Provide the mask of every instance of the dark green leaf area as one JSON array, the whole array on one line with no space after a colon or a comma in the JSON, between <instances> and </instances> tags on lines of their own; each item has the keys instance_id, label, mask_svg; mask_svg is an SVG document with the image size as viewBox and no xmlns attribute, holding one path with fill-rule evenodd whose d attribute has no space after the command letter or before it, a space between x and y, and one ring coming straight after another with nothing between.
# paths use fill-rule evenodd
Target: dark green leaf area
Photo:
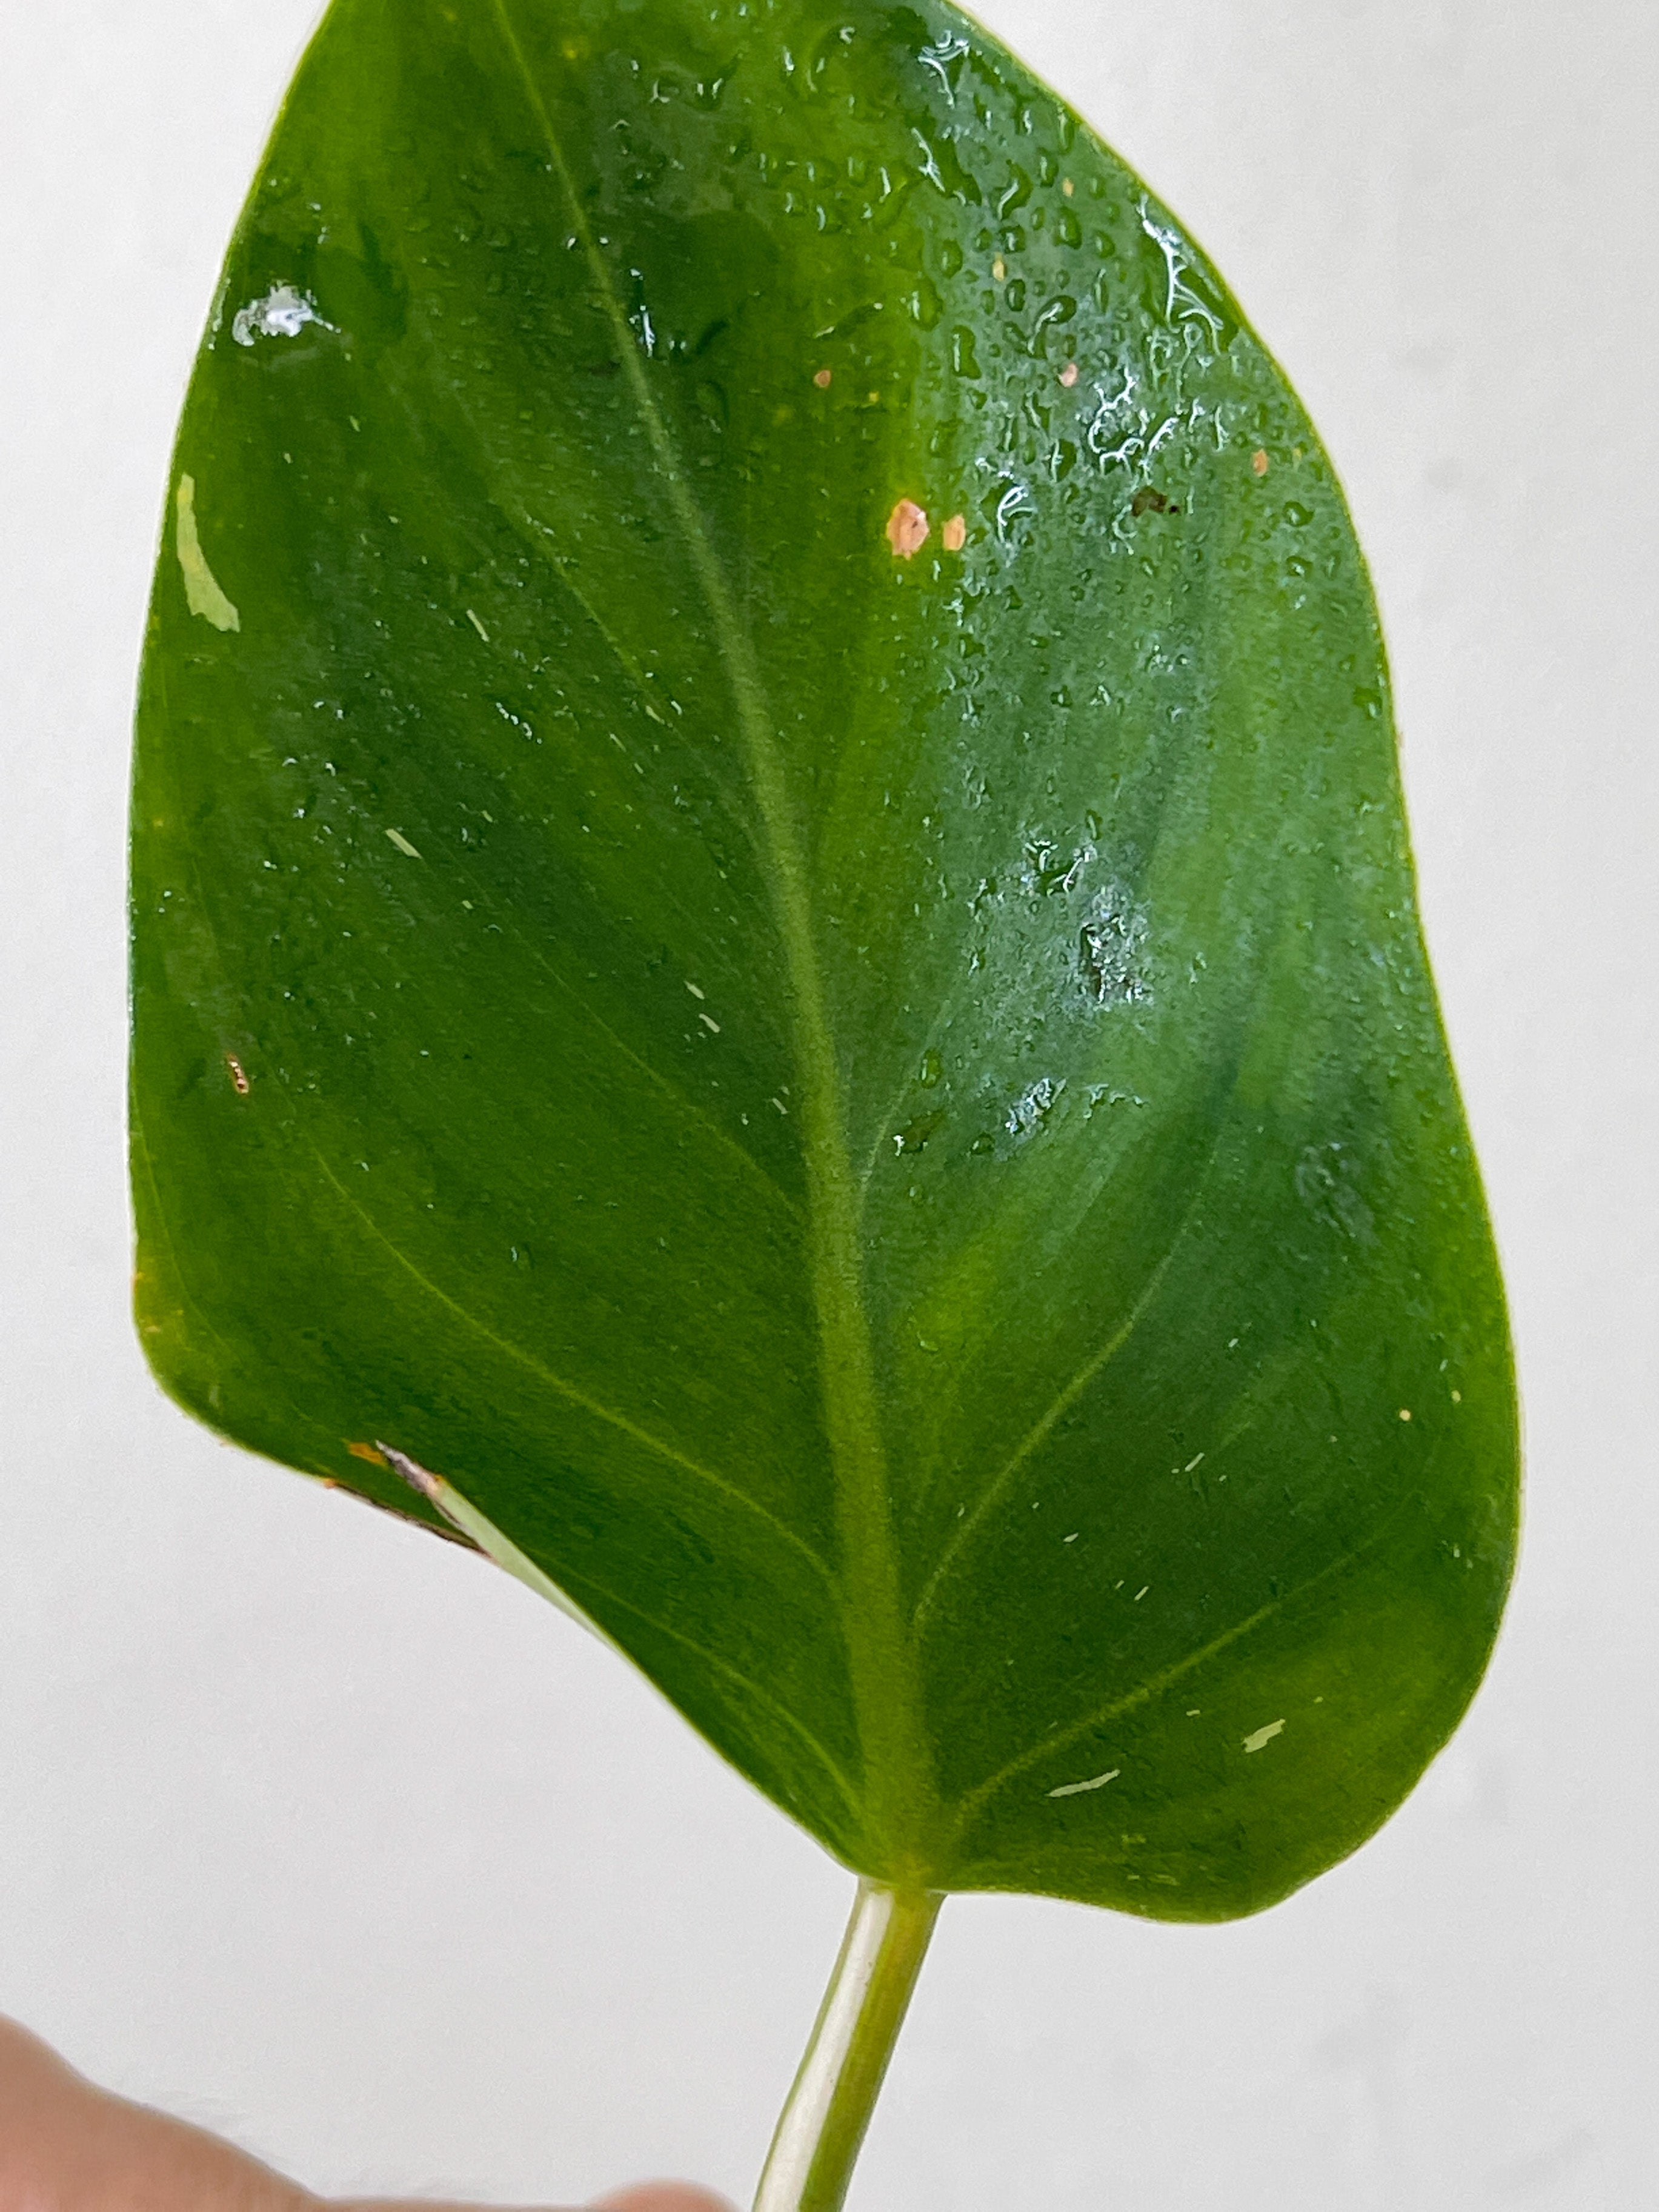
<instances>
[{"instance_id":1,"label":"dark green leaf area","mask_svg":"<svg viewBox=\"0 0 1659 2212\"><path fill-rule=\"evenodd\" d=\"M1395 1805L1453 1725L1486 1662L1513 1547L1516 1425L1501 1291L1419 939L1376 617L1340 489L1293 394L1176 222L1050 93L951 9L337 0L301 70L234 245L181 428L143 682L135 805L135 1149L142 1328L166 1386L231 1437L410 1513L376 1438L435 1468L572 1595L744 1771L854 1866L938 1887L1032 1887L1170 1917L1220 1917L1267 1904L1350 1850Z\"/></svg>"}]
</instances>

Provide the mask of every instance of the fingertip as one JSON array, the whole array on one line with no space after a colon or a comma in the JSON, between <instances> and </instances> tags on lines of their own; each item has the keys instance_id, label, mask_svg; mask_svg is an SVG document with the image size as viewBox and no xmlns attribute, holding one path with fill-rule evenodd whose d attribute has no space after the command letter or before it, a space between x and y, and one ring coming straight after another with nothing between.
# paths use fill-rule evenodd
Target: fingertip
<instances>
[{"instance_id":1,"label":"fingertip","mask_svg":"<svg viewBox=\"0 0 1659 2212\"><path fill-rule=\"evenodd\" d=\"M730 2201L720 2194L694 2185L667 2181L651 2181L631 2185L596 2200L592 2212L736 2212Z\"/></svg>"}]
</instances>

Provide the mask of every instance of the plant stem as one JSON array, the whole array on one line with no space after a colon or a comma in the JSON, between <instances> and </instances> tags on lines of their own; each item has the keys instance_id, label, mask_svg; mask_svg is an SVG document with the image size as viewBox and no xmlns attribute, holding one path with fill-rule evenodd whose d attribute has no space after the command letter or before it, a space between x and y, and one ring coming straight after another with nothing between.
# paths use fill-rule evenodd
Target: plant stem
<instances>
[{"instance_id":1,"label":"plant stem","mask_svg":"<svg viewBox=\"0 0 1659 2212\"><path fill-rule=\"evenodd\" d=\"M839 2212L943 1901L940 1893L894 1888L861 1880L837 1960L793 2086L783 2107L755 2200L754 2212Z\"/></svg>"}]
</instances>

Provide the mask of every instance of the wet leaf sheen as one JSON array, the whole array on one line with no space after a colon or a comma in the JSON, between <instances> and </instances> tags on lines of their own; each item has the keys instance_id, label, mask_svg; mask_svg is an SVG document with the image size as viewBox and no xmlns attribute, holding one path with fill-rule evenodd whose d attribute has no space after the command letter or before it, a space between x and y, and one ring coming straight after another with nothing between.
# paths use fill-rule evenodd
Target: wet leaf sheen
<instances>
[{"instance_id":1,"label":"wet leaf sheen","mask_svg":"<svg viewBox=\"0 0 1659 2212\"><path fill-rule=\"evenodd\" d=\"M744 1773L857 1869L935 1887L1035 1888L1169 1917L1220 1917L1267 1904L1353 1847L1396 1803L1455 1723L1486 1661L1512 1556L1516 1424L1501 1291L1419 934L1376 611L1336 480L1295 398L1202 255L1135 177L996 44L948 7L336 0L293 88L235 239L179 434L143 681L135 810L135 1145L142 1330L165 1386L229 1437L406 1512L426 1514L375 1440L442 1474L641 1665Z\"/></svg>"}]
</instances>

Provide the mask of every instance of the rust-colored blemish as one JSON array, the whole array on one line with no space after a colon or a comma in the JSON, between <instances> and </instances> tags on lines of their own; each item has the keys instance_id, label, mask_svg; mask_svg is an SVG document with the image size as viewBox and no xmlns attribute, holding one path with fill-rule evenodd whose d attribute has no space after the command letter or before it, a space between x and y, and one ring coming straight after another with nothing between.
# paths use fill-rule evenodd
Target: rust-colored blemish
<instances>
[{"instance_id":1,"label":"rust-colored blemish","mask_svg":"<svg viewBox=\"0 0 1659 2212\"><path fill-rule=\"evenodd\" d=\"M948 519L943 526L942 542L945 551L953 553L959 552L965 544L966 533L965 516L958 513Z\"/></svg>"},{"instance_id":2,"label":"rust-colored blemish","mask_svg":"<svg viewBox=\"0 0 1659 2212\"><path fill-rule=\"evenodd\" d=\"M1268 457L1265 450L1258 449L1251 455L1251 465L1254 472L1259 477L1266 476L1269 465Z\"/></svg>"},{"instance_id":3,"label":"rust-colored blemish","mask_svg":"<svg viewBox=\"0 0 1659 2212\"><path fill-rule=\"evenodd\" d=\"M1059 380L1063 386L1069 389L1076 385L1079 374L1078 365L1074 361L1068 361L1060 373Z\"/></svg>"},{"instance_id":4,"label":"rust-colored blemish","mask_svg":"<svg viewBox=\"0 0 1659 2212\"><path fill-rule=\"evenodd\" d=\"M820 389L828 389L832 380L832 371L829 367L819 368L815 374L812 380L816 386Z\"/></svg>"},{"instance_id":5,"label":"rust-colored blemish","mask_svg":"<svg viewBox=\"0 0 1659 2212\"><path fill-rule=\"evenodd\" d=\"M1131 501L1131 514L1137 518L1150 511L1162 514L1170 510L1170 504L1165 494L1153 487L1144 486L1135 493Z\"/></svg>"},{"instance_id":6,"label":"rust-colored blemish","mask_svg":"<svg viewBox=\"0 0 1659 2212\"><path fill-rule=\"evenodd\" d=\"M349 1455L374 1465L385 1467L388 1463L383 1453L373 1443L356 1441L349 1442L346 1448Z\"/></svg>"},{"instance_id":7,"label":"rust-colored blemish","mask_svg":"<svg viewBox=\"0 0 1659 2212\"><path fill-rule=\"evenodd\" d=\"M927 514L917 503L908 498L902 498L895 506L886 523L885 532L895 555L908 560L913 557L927 538L930 528Z\"/></svg>"},{"instance_id":8,"label":"rust-colored blemish","mask_svg":"<svg viewBox=\"0 0 1659 2212\"><path fill-rule=\"evenodd\" d=\"M251 1081L239 1059L233 1054L226 1053L225 1057L226 1064L235 1091L241 1096L247 1096L251 1090Z\"/></svg>"}]
</instances>

